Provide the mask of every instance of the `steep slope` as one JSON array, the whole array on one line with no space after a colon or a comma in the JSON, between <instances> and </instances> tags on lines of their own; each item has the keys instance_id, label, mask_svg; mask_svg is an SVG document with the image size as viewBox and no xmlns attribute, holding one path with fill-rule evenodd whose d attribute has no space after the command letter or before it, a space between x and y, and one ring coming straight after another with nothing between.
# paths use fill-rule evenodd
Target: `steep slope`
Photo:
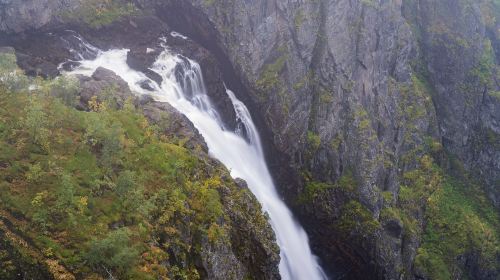
<instances>
[{"instance_id":1,"label":"steep slope","mask_svg":"<svg viewBox=\"0 0 500 280\"><path fill-rule=\"evenodd\" d=\"M126 83L109 70L98 68L91 78L81 77L77 80L62 77L55 80L33 80L24 76L15 66L15 57L11 49L5 48L0 52L1 106L0 138L2 154L0 160L0 233L2 244L0 251L0 279L103 279L107 278L134 279L181 278L196 279L277 279L279 256L274 234L260 206L243 181L234 181L222 165L208 156L206 145L192 124L168 104L156 102L149 98L137 99L130 91Z\"/></svg>"},{"instance_id":2,"label":"steep slope","mask_svg":"<svg viewBox=\"0 0 500 280\"><path fill-rule=\"evenodd\" d=\"M500 206L498 197L500 177L498 136L500 131L499 120L500 99L498 93L497 73L498 61L496 55L498 51L498 27L499 3L495 1L461 1L457 4L453 1L423 1L417 2L407 1L404 14L412 24L419 39L421 54L420 65L415 65L416 70L427 78L433 89L433 98L436 108L443 145L449 153L458 157L467 170L475 171L481 180L485 180L490 197L497 207Z\"/></svg>"},{"instance_id":3,"label":"steep slope","mask_svg":"<svg viewBox=\"0 0 500 280\"><path fill-rule=\"evenodd\" d=\"M498 188L498 111L497 87L494 82L496 63L488 39L496 34L495 6L490 2L461 1L457 3L444 1L308 1L304 2L268 1L160 1L157 13L172 26L196 39L216 54L236 75L226 72L226 79L239 80L246 89L247 97L263 120L263 130L268 129L272 144L285 160L277 161L275 156L270 156L287 200L302 217L322 257L330 264L338 263L336 270L345 266L349 277L361 277L370 271L381 278L418 277L437 277L428 271L424 274L414 263L416 255L421 261L423 253L417 251L425 231L433 219L425 214L430 198L449 186L441 179L442 171L436 171L433 161L441 165L446 173L450 171L462 175L469 171L473 177L472 183L466 176L460 179L477 191L473 181L485 183L488 195L496 204ZM472 261L459 264L452 260L443 264L453 277L469 273L472 277L487 279L498 276L498 267L482 268ZM487 259L494 263L498 255L498 235L490 248L494 251ZM464 252L452 252L467 259L474 249L469 248ZM488 231L498 229L494 221L480 236L488 236ZM477 208L474 213L484 222L489 223ZM462 193L458 183L454 183L457 193ZM495 213L485 200L485 207ZM455 244L464 240L450 240Z\"/></svg>"},{"instance_id":4,"label":"steep slope","mask_svg":"<svg viewBox=\"0 0 500 280\"><path fill-rule=\"evenodd\" d=\"M200 43L212 53L220 67L224 81L250 108L263 135L269 161L284 197L300 217L309 234L315 250L332 273L347 278L362 278L368 275L381 279L445 279L467 277L475 279L494 279L498 277L499 237L498 212L500 164L500 109L496 71L500 52L498 30L499 7L497 1L449 1L431 0L417 1L329 0L307 1L262 0L252 1L230 0L138 0L133 11L156 15L172 27ZM76 16L64 18L52 13L52 20L41 17L0 25L1 30L12 33L43 26L49 30L66 19L74 24ZM108 1L103 8L105 17L97 18L85 16L83 24L99 29L95 33L106 31L101 25L127 14L116 1ZM91 1L89 6L68 6L71 15L83 15L98 2ZM6 5L14 11L22 11L25 6L8 0ZM45 1L55 5L61 1Z\"/></svg>"}]
</instances>

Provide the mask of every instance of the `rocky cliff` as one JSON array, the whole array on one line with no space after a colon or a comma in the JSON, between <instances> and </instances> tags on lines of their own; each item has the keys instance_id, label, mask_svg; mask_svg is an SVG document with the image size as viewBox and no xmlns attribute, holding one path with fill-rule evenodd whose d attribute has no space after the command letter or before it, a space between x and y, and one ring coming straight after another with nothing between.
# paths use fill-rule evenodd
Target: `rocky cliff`
<instances>
[{"instance_id":1,"label":"rocky cliff","mask_svg":"<svg viewBox=\"0 0 500 280\"><path fill-rule=\"evenodd\" d=\"M498 260L499 256L498 213L500 197L500 102L497 69L500 46L498 33L500 10L497 1L456 1L426 0L417 1L333 0L301 1L263 0L250 1L230 0L137 0L135 8L143 13L155 15L175 30L187 35L209 50L220 67L223 80L250 107L264 138L270 165L285 199L301 219L309 234L313 247L332 276L359 278L369 275L381 279L440 279L468 277L475 279L496 279L499 274ZM74 25L75 17L62 18L52 10L36 9L44 16L14 19L6 16L0 26L4 32L13 33L40 27L50 29L66 19ZM22 14L31 4L2 1L8 15ZM85 11L75 0L65 4L72 15ZM102 21L89 17L87 23L99 28ZM48 6L60 5L65 1L46 1ZM221 100L220 111L228 109Z\"/></svg>"},{"instance_id":2,"label":"rocky cliff","mask_svg":"<svg viewBox=\"0 0 500 280\"><path fill-rule=\"evenodd\" d=\"M273 166L285 197L303 219L321 256L329 263L336 263L341 272L358 278L368 271L381 278L418 277L437 277L416 271L414 262L425 231L429 228L426 216L426 200L406 203L401 190L419 193L417 179L411 176L425 168L420 159L428 154L446 173L453 171L461 176L466 172L486 188L488 197L497 205L499 167L498 142L499 102L496 83L497 5L491 2L459 1L298 1L240 1L161 1L158 14L176 28L196 38L234 68L236 76L227 74L227 79L238 79L242 84L243 90L259 115L277 152L288 160L288 165L275 160ZM477 263L463 272L450 272L454 276L471 272L474 277L489 278L499 272L477 274ZM439 188L429 181L420 195L427 199ZM402 209L403 214L387 215L394 209ZM408 209L413 202L419 204L418 209ZM290 173L297 177L289 181Z\"/></svg>"}]
</instances>

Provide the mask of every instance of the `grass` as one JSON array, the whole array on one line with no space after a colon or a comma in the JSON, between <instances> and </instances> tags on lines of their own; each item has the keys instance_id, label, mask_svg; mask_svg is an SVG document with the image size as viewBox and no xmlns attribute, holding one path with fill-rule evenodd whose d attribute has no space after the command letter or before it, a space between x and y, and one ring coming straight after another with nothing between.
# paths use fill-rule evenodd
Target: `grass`
<instances>
[{"instance_id":1,"label":"grass","mask_svg":"<svg viewBox=\"0 0 500 280\"><path fill-rule=\"evenodd\" d=\"M500 255L500 218L498 213L489 201L479 186L467 185L455 179L448 177L444 180L442 187L429 197L426 215L427 224L424 232L422 245L418 251L415 264L433 279L450 279L454 269L465 269L459 266L456 261L458 257L466 255L477 254L479 267L485 270L495 270L500 268L497 259Z\"/></svg>"}]
</instances>

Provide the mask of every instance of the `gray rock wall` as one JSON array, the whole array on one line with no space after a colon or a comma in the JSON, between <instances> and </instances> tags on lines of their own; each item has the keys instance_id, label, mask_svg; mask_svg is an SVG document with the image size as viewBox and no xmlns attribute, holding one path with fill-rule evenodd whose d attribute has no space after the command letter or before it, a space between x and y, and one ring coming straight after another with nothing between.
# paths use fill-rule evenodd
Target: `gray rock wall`
<instances>
[{"instance_id":1,"label":"gray rock wall","mask_svg":"<svg viewBox=\"0 0 500 280\"><path fill-rule=\"evenodd\" d=\"M500 199L500 97L496 71L500 50L498 10L491 1L453 0L264 0L137 0L138 6L155 13L173 27L201 43L218 59L226 83L250 106L264 137L273 170L285 198L305 224L315 250L332 270L354 277L361 277L367 273L378 278L412 278L412 264L420 241L418 237L406 238L404 226L396 221L380 219L380 210L388 204L383 195L397 198L403 173L415 167L416 161L423 153L420 148L429 140L442 144L449 158L485 184L489 197L499 207ZM17 32L40 27L57 18L53 7L72 7L78 1L32 1L24 2L0 0L0 31ZM369 217L380 224L375 232L351 231L347 237L337 226L353 201L361 205L355 215L358 219L366 210ZM354 177L356 189L327 188L320 196L313 196L305 203L304 194L311 183L320 182L329 186L341 185L345 177ZM424 221L420 212L414 216L422 229Z\"/></svg>"},{"instance_id":2,"label":"gray rock wall","mask_svg":"<svg viewBox=\"0 0 500 280\"><path fill-rule=\"evenodd\" d=\"M353 270L366 270L381 278L411 277L412 264L420 238L405 238L399 224L379 219L380 210L387 204L381 196L385 192L397 198L403 173L415 167L427 140L441 143L449 156L486 183L491 199L497 203L499 170L498 141L498 105L496 80L492 78L496 62L477 73L481 65L488 35L492 41L494 49L498 40L486 31L483 1L278 1L178 1L160 1L161 10L158 15L180 22L177 27L204 42L212 50L222 51L246 87L245 95L255 104L253 111L271 131L270 139L281 156L288 159L286 166L274 167L296 175L301 184L294 184L278 176L285 197L302 219L308 230L316 250L329 263L345 265L337 256L349 259ZM338 222L342 216L342 208L351 200L359 201L382 226L380 231L361 240L345 240L338 231L327 226ZM308 203L298 203L309 181L335 183L348 172L352 172L359 188L353 193L328 191ZM423 228L423 217L416 214L417 220ZM184 10L183 16L172 15L179 10ZM192 22L203 22L206 28Z\"/></svg>"},{"instance_id":3,"label":"gray rock wall","mask_svg":"<svg viewBox=\"0 0 500 280\"><path fill-rule=\"evenodd\" d=\"M0 31L8 33L17 33L32 29L36 29L44 26L57 18L61 17L64 12L75 8L80 4L80 0L0 0Z\"/></svg>"}]
</instances>

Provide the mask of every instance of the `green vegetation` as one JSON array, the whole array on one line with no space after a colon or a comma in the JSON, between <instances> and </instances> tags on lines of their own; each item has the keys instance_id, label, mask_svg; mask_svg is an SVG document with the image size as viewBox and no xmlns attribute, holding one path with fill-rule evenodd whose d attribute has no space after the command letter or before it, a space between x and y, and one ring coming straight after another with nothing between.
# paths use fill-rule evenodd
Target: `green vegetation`
<instances>
[{"instance_id":1,"label":"green vegetation","mask_svg":"<svg viewBox=\"0 0 500 280\"><path fill-rule=\"evenodd\" d=\"M11 90L18 90L27 87L28 80L21 72L17 67L16 61L16 57L14 53L6 52L4 53L0 53L0 82L6 89Z\"/></svg>"},{"instance_id":2,"label":"green vegetation","mask_svg":"<svg viewBox=\"0 0 500 280\"><path fill-rule=\"evenodd\" d=\"M4 122L0 140L3 152L0 161L5 168L0 170L1 185L0 194L3 209L13 212L20 212L33 225L25 233L33 239L40 240L42 235L44 242L36 245L49 250L65 264L84 274L91 272L83 264L85 259L97 270L108 270L125 278L141 274L140 269L132 264L147 266L162 262L163 259L141 260L139 253L147 253L154 249L147 243L163 234L167 234L161 246L167 248L177 243L183 244L179 234L185 226L195 233L206 235L212 224L217 224L223 216L220 199L214 186L205 187L203 181L190 181L195 177L203 178L204 163L179 146L164 142L139 112L122 110L108 110L86 113L77 111L63 104L60 100L47 95L37 94L13 93L2 91L0 116ZM193 223L184 226L178 217L190 217ZM113 224L121 225L117 230L113 230ZM169 226L169 233L161 233ZM125 242L130 245L120 249ZM199 207L200 201L204 202L203 207ZM155 218L155 212L162 215Z\"/></svg>"},{"instance_id":3,"label":"green vegetation","mask_svg":"<svg viewBox=\"0 0 500 280\"><path fill-rule=\"evenodd\" d=\"M483 53L481 57L477 66L471 71L471 75L479 80L480 84L488 88L489 89L493 87L493 71L496 67L495 56L491 41L489 39L485 39Z\"/></svg>"},{"instance_id":4,"label":"green vegetation","mask_svg":"<svg viewBox=\"0 0 500 280\"><path fill-rule=\"evenodd\" d=\"M332 93L325 91L321 91L320 93L319 100L320 104L325 104L327 105L332 103L333 101L333 97Z\"/></svg>"},{"instance_id":5,"label":"green vegetation","mask_svg":"<svg viewBox=\"0 0 500 280\"><path fill-rule=\"evenodd\" d=\"M500 100L500 91L490 91L489 94L493 97L497 99L499 102Z\"/></svg>"},{"instance_id":6,"label":"green vegetation","mask_svg":"<svg viewBox=\"0 0 500 280\"><path fill-rule=\"evenodd\" d=\"M378 6L376 2L372 0L361 0L361 3L366 6L369 7L374 8L378 8Z\"/></svg>"},{"instance_id":7,"label":"green vegetation","mask_svg":"<svg viewBox=\"0 0 500 280\"><path fill-rule=\"evenodd\" d=\"M435 164L430 156L425 155L420 159L418 167L404 174L404 185L400 188L398 208L385 208L382 213L382 218L395 217L403 222L407 234L421 233L423 237L421 246L418 250L415 262L416 267L432 279L451 279L456 271L465 271L465 267L460 267L456 259L462 256L478 255L479 259L478 265L486 270L499 269L497 259L500 255L500 216L479 186L472 183L465 183L448 176ZM420 230L415 219L423 210L425 214L425 227Z\"/></svg>"},{"instance_id":8,"label":"green vegetation","mask_svg":"<svg viewBox=\"0 0 500 280\"><path fill-rule=\"evenodd\" d=\"M294 23L296 30L299 30L306 18L302 9L299 9L296 13L294 19Z\"/></svg>"},{"instance_id":9,"label":"green vegetation","mask_svg":"<svg viewBox=\"0 0 500 280\"><path fill-rule=\"evenodd\" d=\"M322 195L328 190L334 188L334 185L322 182L312 181L306 183L304 191L301 194L298 199L298 203L302 204L311 203L315 201L318 197Z\"/></svg>"},{"instance_id":10,"label":"green vegetation","mask_svg":"<svg viewBox=\"0 0 500 280\"><path fill-rule=\"evenodd\" d=\"M496 149L500 149L500 135L491 129L486 129L485 134L485 140L487 144L488 145Z\"/></svg>"},{"instance_id":11,"label":"green vegetation","mask_svg":"<svg viewBox=\"0 0 500 280\"><path fill-rule=\"evenodd\" d=\"M426 213L427 224L422 245L419 249L415 264L428 273L433 279L448 279L457 266L456 260L458 256L476 254L478 258L478 265L484 270L497 270L500 265L497 260L500 255L500 217L480 187L475 185L467 185L452 178L446 177L441 187L428 198L428 207Z\"/></svg>"},{"instance_id":12,"label":"green vegetation","mask_svg":"<svg viewBox=\"0 0 500 280\"><path fill-rule=\"evenodd\" d=\"M345 204L342 208L341 216L339 220L336 225L340 231L344 234L348 236L352 234L359 236L368 236L373 234L381 227L378 221L374 219L372 214L369 210L356 200L352 200Z\"/></svg>"},{"instance_id":13,"label":"green vegetation","mask_svg":"<svg viewBox=\"0 0 500 280\"><path fill-rule=\"evenodd\" d=\"M316 181L310 179L308 175L304 175L306 182L305 189L300 195L298 199L299 204L313 203L317 198L324 194L329 190L338 190L344 193L349 195L353 195L357 190L357 183L351 171L349 169L344 175L340 177L338 181L335 184Z\"/></svg>"},{"instance_id":14,"label":"green vegetation","mask_svg":"<svg viewBox=\"0 0 500 280\"><path fill-rule=\"evenodd\" d=\"M432 44L435 46L444 46L448 52L452 55L459 55L460 51L464 49L467 49L471 47L471 43L468 41L472 38L464 38L462 34L458 34L452 31L449 26L448 26L442 22L437 22L428 28L428 32L432 35Z\"/></svg>"},{"instance_id":15,"label":"green vegetation","mask_svg":"<svg viewBox=\"0 0 500 280\"><path fill-rule=\"evenodd\" d=\"M208 7L213 6L216 0L203 0L203 4Z\"/></svg>"},{"instance_id":16,"label":"green vegetation","mask_svg":"<svg viewBox=\"0 0 500 280\"><path fill-rule=\"evenodd\" d=\"M224 198L237 205L244 199L248 199L248 191L237 187L229 178L228 171L197 152L184 148L181 141L174 143L155 126L150 124L141 111L132 105L132 100L127 100L123 109L114 108L106 101L100 102L94 97L89 103L90 112L79 111L70 106L76 100L74 80L63 78L51 81L29 80L37 85L33 91L16 85L19 91L0 83L0 218L9 220L9 229L0 221L0 236L7 232L13 244L26 244L27 247L16 245L16 250L27 251L20 260L47 265L52 274L57 273L72 279L68 271L82 279L102 279L106 277L124 279L196 279L200 277L195 266L204 244L217 244L229 241L230 220L222 202ZM265 226L267 222L263 215L249 212L248 221ZM0 250L0 267L15 267L11 257L7 256ZM220 188L224 188L225 198L219 195Z\"/></svg>"},{"instance_id":17,"label":"green vegetation","mask_svg":"<svg viewBox=\"0 0 500 280\"><path fill-rule=\"evenodd\" d=\"M85 257L88 263L95 269L99 269L102 267L108 267L121 272L127 271L128 267L133 266L139 254L139 250L131 246L130 234L129 230L125 228L122 228L111 232L103 239L95 239L90 242L89 249Z\"/></svg>"},{"instance_id":18,"label":"green vegetation","mask_svg":"<svg viewBox=\"0 0 500 280\"><path fill-rule=\"evenodd\" d=\"M321 144L321 136L311 131L308 131L307 134L307 142L312 154L313 154L320 148Z\"/></svg>"},{"instance_id":19,"label":"green vegetation","mask_svg":"<svg viewBox=\"0 0 500 280\"><path fill-rule=\"evenodd\" d=\"M480 6L482 17L483 20L487 28L490 29L497 39L498 39L500 34L496 27L496 24L500 18L500 1L498 0L488 0L486 1L481 1Z\"/></svg>"},{"instance_id":20,"label":"green vegetation","mask_svg":"<svg viewBox=\"0 0 500 280\"><path fill-rule=\"evenodd\" d=\"M288 56L282 55L276 59L274 63L266 65L262 72L260 77L255 84L262 90L267 91L275 89L280 86L282 86L279 75L285 66L286 61Z\"/></svg>"},{"instance_id":21,"label":"green vegetation","mask_svg":"<svg viewBox=\"0 0 500 280\"><path fill-rule=\"evenodd\" d=\"M82 21L91 27L97 29L110 24L126 16L134 15L138 10L132 2L127 0L89 0L82 2L81 6L69 13L62 15L68 20Z\"/></svg>"},{"instance_id":22,"label":"green vegetation","mask_svg":"<svg viewBox=\"0 0 500 280\"><path fill-rule=\"evenodd\" d=\"M283 45L276 48L275 52L278 57L273 59L273 63L265 64L256 82L257 89L259 90L258 97L260 102L264 102L270 98L273 98L277 104L280 104L281 110L275 113L281 113L283 117L288 115L289 113L291 102L288 96L288 89L281 76L286 67L286 63L288 58L286 45Z\"/></svg>"}]
</instances>

